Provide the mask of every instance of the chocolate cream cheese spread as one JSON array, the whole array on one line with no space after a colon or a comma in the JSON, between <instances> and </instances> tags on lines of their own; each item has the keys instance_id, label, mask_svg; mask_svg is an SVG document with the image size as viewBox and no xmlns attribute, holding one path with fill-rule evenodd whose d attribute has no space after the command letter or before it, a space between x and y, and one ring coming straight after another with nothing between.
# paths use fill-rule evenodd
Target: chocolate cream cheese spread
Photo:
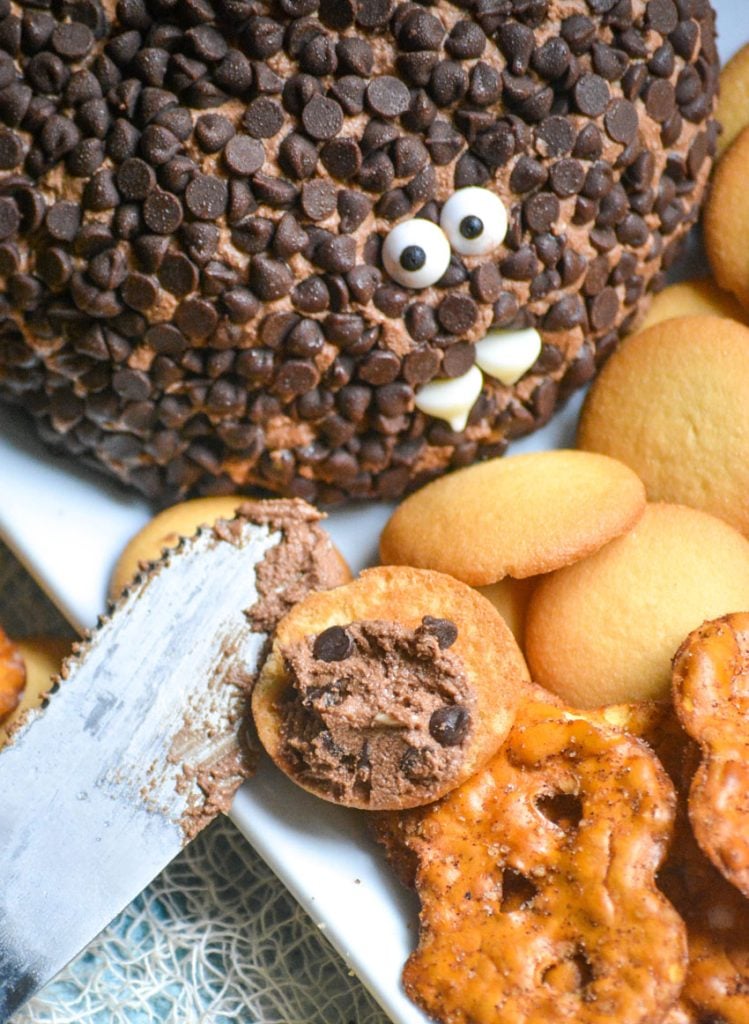
<instances>
[{"instance_id":1,"label":"chocolate cream cheese spread","mask_svg":"<svg viewBox=\"0 0 749 1024\"><path fill-rule=\"evenodd\" d=\"M345 564L333 545L329 535L318 525L324 515L301 499L279 500L247 502L238 507L238 518L233 521L219 521L214 528L220 538L230 540L233 532L237 533L242 519L249 519L259 524L266 524L283 534L282 542L270 549L257 567L256 584L259 598L247 612L255 631L270 634L287 611L312 591L331 589L346 582L349 577Z\"/></svg>"},{"instance_id":2,"label":"chocolate cream cheese spread","mask_svg":"<svg viewBox=\"0 0 749 1024\"><path fill-rule=\"evenodd\" d=\"M286 646L283 652L289 683L280 700L283 757L302 783L341 799L352 797L375 809L419 797L428 803L449 778L457 774L473 732L475 701L460 658L449 650L457 638L457 629L450 620L426 617L415 631L390 621L365 621L330 627L318 635Z\"/></svg>"}]
</instances>

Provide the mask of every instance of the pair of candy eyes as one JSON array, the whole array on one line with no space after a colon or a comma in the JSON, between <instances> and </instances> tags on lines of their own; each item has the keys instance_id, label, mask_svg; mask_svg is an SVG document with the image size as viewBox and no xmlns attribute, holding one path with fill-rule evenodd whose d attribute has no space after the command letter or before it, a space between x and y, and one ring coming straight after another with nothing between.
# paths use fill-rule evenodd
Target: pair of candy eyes
<instances>
[{"instance_id":1,"label":"pair of candy eyes","mask_svg":"<svg viewBox=\"0 0 749 1024\"><path fill-rule=\"evenodd\" d=\"M396 225L385 238L382 254L384 267L391 278L403 286L419 289L428 287L438 282L448 268L453 250L462 255L481 256L493 251L504 241L508 228L507 212L500 198L493 192L476 185L457 190L443 205L439 225L423 218L415 218Z\"/></svg>"}]
</instances>

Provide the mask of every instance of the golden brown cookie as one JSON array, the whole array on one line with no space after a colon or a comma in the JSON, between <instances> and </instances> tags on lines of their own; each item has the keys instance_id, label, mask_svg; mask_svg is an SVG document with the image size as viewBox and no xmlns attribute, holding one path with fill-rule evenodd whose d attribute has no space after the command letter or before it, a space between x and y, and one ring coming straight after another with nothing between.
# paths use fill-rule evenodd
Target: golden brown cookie
<instances>
[{"instance_id":1,"label":"golden brown cookie","mask_svg":"<svg viewBox=\"0 0 749 1024\"><path fill-rule=\"evenodd\" d=\"M517 579L508 576L496 583L482 587L476 588L486 599L490 601L503 618L522 648L528 603L536 583L535 578Z\"/></svg>"},{"instance_id":2,"label":"golden brown cookie","mask_svg":"<svg viewBox=\"0 0 749 1024\"><path fill-rule=\"evenodd\" d=\"M182 537L190 537L202 526L212 525L219 519L231 519L242 506L251 507L253 503L246 496L234 495L193 499L164 509L146 524L130 541L117 562L110 581L109 596L114 601L138 573L142 566L157 560L165 549L176 547ZM335 582L343 582L351 576L347 566L339 551L333 548L341 564L341 578Z\"/></svg>"},{"instance_id":3,"label":"golden brown cookie","mask_svg":"<svg viewBox=\"0 0 749 1024\"><path fill-rule=\"evenodd\" d=\"M447 1024L519 1024L566 1020L578 1024L650 1024L661 1019L677 999L685 976L686 948L684 924L656 887L654 873L663 859L672 830L675 804L672 786L654 755L644 744L608 724L596 712L584 715L543 703L527 702L521 707L511 732L498 754L475 777L434 806L386 817L380 831L392 853L405 848L401 871L413 870L421 905L419 945L404 969L405 990L430 1016Z\"/></svg>"},{"instance_id":4,"label":"golden brown cookie","mask_svg":"<svg viewBox=\"0 0 749 1024\"><path fill-rule=\"evenodd\" d=\"M742 322L747 319L747 312L733 295L720 289L711 277L676 283L668 286L655 296L640 329L644 330L662 321L684 316L714 316L732 319Z\"/></svg>"},{"instance_id":5,"label":"golden brown cookie","mask_svg":"<svg viewBox=\"0 0 749 1024\"><path fill-rule=\"evenodd\" d=\"M578 442L581 448L606 454L627 463L643 479L649 500L684 504L718 515L749 536L749 327L734 321L712 317L688 317L662 322L631 338L610 358L586 399L579 425Z\"/></svg>"},{"instance_id":6,"label":"golden brown cookie","mask_svg":"<svg viewBox=\"0 0 749 1024\"><path fill-rule=\"evenodd\" d=\"M749 195L746 188L746 172L749 159L749 127L745 127L719 162L713 179L712 188L705 208L703 222L706 251L716 281L721 288L734 294L745 309L749 310L749 247L747 243L749 228Z\"/></svg>"},{"instance_id":7,"label":"golden brown cookie","mask_svg":"<svg viewBox=\"0 0 749 1024\"><path fill-rule=\"evenodd\" d=\"M370 569L346 586L307 597L278 623L272 650L253 693L252 708L260 739L273 760L298 784L327 800L371 810L408 807L433 801L465 780L491 757L508 734L518 704L527 691L528 675L524 660L507 626L489 602L469 587L443 574L395 566Z\"/></svg>"},{"instance_id":8,"label":"golden brown cookie","mask_svg":"<svg viewBox=\"0 0 749 1024\"><path fill-rule=\"evenodd\" d=\"M508 575L520 579L551 571L586 556L630 528L642 513L645 504L644 489L636 475L623 464L603 456L567 450L554 450L494 460L458 471L431 483L408 498L398 507L384 529L380 543L381 560L387 564L404 564L443 571L474 586L487 586Z\"/></svg>"},{"instance_id":9,"label":"golden brown cookie","mask_svg":"<svg viewBox=\"0 0 749 1024\"><path fill-rule=\"evenodd\" d=\"M26 683L21 700L16 708L0 726L0 748L7 740L9 731L26 711L38 706L51 686L52 677L58 674L63 659L70 651L71 641L58 637L28 637L16 641L15 645L21 657L25 670Z\"/></svg>"},{"instance_id":10,"label":"golden brown cookie","mask_svg":"<svg viewBox=\"0 0 749 1024\"><path fill-rule=\"evenodd\" d=\"M726 523L705 513L678 505L650 504L635 528L583 561L552 574L539 583L530 601L525 632L526 654L533 678L574 706L589 707L665 696L669 693L671 660L684 637L701 622L749 605L749 541Z\"/></svg>"},{"instance_id":11,"label":"golden brown cookie","mask_svg":"<svg viewBox=\"0 0 749 1024\"><path fill-rule=\"evenodd\" d=\"M722 127L722 132L718 138L718 157L722 156L749 122L749 45L745 45L735 54L722 69L720 76L720 91L716 117Z\"/></svg>"}]
</instances>

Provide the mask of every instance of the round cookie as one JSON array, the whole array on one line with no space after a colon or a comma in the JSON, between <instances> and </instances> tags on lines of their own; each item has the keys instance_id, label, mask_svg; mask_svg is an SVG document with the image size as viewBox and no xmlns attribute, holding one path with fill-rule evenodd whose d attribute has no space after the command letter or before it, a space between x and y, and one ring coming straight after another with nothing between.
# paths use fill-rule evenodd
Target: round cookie
<instances>
[{"instance_id":1,"label":"round cookie","mask_svg":"<svg viewBox=\"0 0 749 1024\"><path fill-rule=\"evenodd\" d=\"M177 546L181 538L193 536L200 526L212 525L217 519L232 519L240 507L249 501L246 497L234 495L195 499L164 509L151 519L130 541L115 565L109 585L110 600L115 600L135 577L143 565L159 559L165 549ZM342 581L350 575L347 564L335 547L334 552L340 560Z\"/></svg>"},{"instance_id":2,"label":"round cookie","mask_svg":"<svg viewBox=\"0 0 749 1024\"><path fill-rule=\"evenodd\" d=\"M348 497L394 497L437 473L503 452L508 440L546 422L558 404L585 381L636 320L698 215L718 136L714 110L718 73L713 9L705 2L585 0L418 4L393 0L202 0L198 6L166 0L74 0L54 5L45 0L44 13L5 11L0 49L0 284L3 290L0 395L32 413L45 440L167 504L189 494L228 493L251 486L325 503Z\"/></svg>"},{"instance_id":3,"label":"round cookie","mask_svg":"<svg viewBox=\"0 0 749 1024\"><path fill-rule=\"evenodd\" d=\"M271 652L252 695L252 710L261 742L274 760L295 782L324 799L370 810L398 809L432 802L470 776L492 756L509 732L517 706L528 691L529 679L524 659L508 628L490 603L469 587L445 575L404 567L382 567L365 571L356 581L334 590L313 594L298 604L278 624Z\"/></svg>"},{"instance_id":4,"label":"round cookie","mask_svg":"<svg viewBox=\"0 0 749 1024\"><path fill-rule=\"evenodd\" d=\"M650 503L638 524L627 534L611 542L595 554L540 581L529 603L524 646L533 679L573 706L588 707L666 697L670 692L671 660L684 637L704 621L749 606L749 541L727 524L706 513L678 505Z\"/></svg>"},{"instance_id":5,"label":"round cookie","mask_svg":"<svg viewBox=\"0 0 749 1024\"><path fill-rule=\"evenodd\" d=\"M495 608L500 614L510 629L518 643L522 648L527 610L528 604L536 582L534 578L517 579L507 576L493 584L476 588Z\"/></svg>"},{"instance_id":6,"label":"round cookie","mask_svg":"<svg viewBox=\"0 0 749 1024\"><path fill-rule=\"evenodd\" d=\"M749 327L730 320L711 317L689 317L662 322L627 340L609 361L586 398L578 429L578 445L585 450L603 453L627 463L644 481L649 500L673 502L700 508L722 518L749 536L749 357Z\"/></svg>"},{"instance_id":7,"label":"round cookie","mask_svg":"<svg viewBox=\"0 0 749 1024\"><path fill-rule=\"evenodd\" d=\"M743 129L717 166L703 219L705 247L710 264L717 283L723 289L734 294L745 310L749 310L749 247L745 244L749 227L749 203L745 183L747 162L749 158L749 127Z\"/></svg>"},{"instance_id":8,"label":"round cookie","mask_svg":"<svg viewBox=\"0 0 749 1024\"><path fill-rule=\"evenodd\" d=\"M28 637L15 641L15 645L19 652L25 669L26 681L21 700L17 707L0 726L0 749L7 741L10 729L21 717L25 712L39 706L51 686L52 678L58 674L64 657L70 653L71 641L60 637L44 636L42 637Z\"/></svg>"},{"instance_id":9,"label":"round cookie","mask_svg":"<svg viewBox=\"0 0 749 1024\"><path fill-rule=\"evenodd\" d=\"M662 321L684 316L714 316L745 322L747 318L747 312L730 293L722 291L710 277L671 284L654 297L647 314L639 330L644 330Z\"/></svg>"},{"instance_id":10,"label":"round cookie","mask_svg":"<svg viewBox=\"0 0 749 1024\"><path fill-rule=\"evenodd\" d=\"M729 60L720 73L720 92L716 116L723 129L718 140L717 156L722 156L749 122L749 45L745 45Z\"/></svg>"},{"instance_id":11,"label":"round cookie","mask_svg":"<svg viewBox=\"0 0 749 1024\"><path fill-rule=\"evenodd\" d=\"M474 586L487 586L508 575L520 579L548 572L586 556L631 527L641 515L646 502L643 484L627 466L608 457L568 450L553 450L494 460L458 471L434 482L407 498L396 510L383 531L380 542L381 562L433 569L450 574Z\"/></svg>"}]
</instances>

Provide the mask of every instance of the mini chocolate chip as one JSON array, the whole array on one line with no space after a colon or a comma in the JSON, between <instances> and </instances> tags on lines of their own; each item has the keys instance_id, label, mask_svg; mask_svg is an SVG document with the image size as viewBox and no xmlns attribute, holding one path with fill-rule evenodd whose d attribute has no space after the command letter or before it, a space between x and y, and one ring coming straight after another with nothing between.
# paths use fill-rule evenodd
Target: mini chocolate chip
<instances>
[{"instance_id":1,"label":"mini chocolate chip","mask_svg":"<svg viewBox=\"0 0 749 1024\"><path fill-rule=\"evenodd\" d=\"M429 722L429 731L434 740L444 747L459 746L466 737L471 721L470 713L466 708L460 705L452 705L439 708L432 713Z\"/></svg>"},{"instance_id":2,"label":"mini chocolate chip","mask_svg":"<svg viewBox=\"0 0 749 1024\"><path fill-rule=\"evenodd\" d=\"M136 310L144 311L150 308L156 300L158 293L158 289L152 279L140 273L133 273L128 275L123 284L121 290L122 297L126 304Z\"/></svg>"},{"instance_id":3,"label":"mini chocolate chip","mask_svg":"<svg viewBox=\"0 0 749 1024\"><path fill-rule=\"evenodd\" d=\"M281 107L277 102L266 97L259 97L250 103L243 117L242 124L249 135L257 139L274 137L283 127L285 119Z\"/></svg>"},{"instance_id":4,"label":"mini chocolate chip","mask_svg":"<svg viewBox=\"0 0 749 1024\"><path fill-rule=\"evenodd\" d=\"M255 139L243 134L236 134L227 143L223 153L223 158L229 171L240 176L248 176L253 174L263 166L265 155L262 143Z\"/></svg>"},{"instance_id":5,"label":"mini chocolate chip","mask_svg":"<svg viewBox=\"0 0 749 1024\"><path fill-rule=\"evenodd\" d=\"M356 192L344 190L338 194L337 204L340 222L340 231L345 234L350 234L356 230L366 218L372 210L372 202L366 197Z\"/></svg>"},{"instance_id":6,"label":"mini chocolate chip","mask_svg":"<svg viewBox=\"0 0 749 1024\"><path fill-rule=\"evenodd\" d=\"M671 82L665 79L655 79L648 85L645 97L646 109L650 117L657 122L662 124L668 120L674 112L676 105L675 89Z\"/></svg>"},{"instance_id":7,"label":"mini chocolate chip","mask_svg":"<svg viewBox=\"0 0 749 1024\"><path fill-rule=\"evenodd\" d=\"M317 163L318 155L317 147L306 137L298 133L292 133L284 139L279 148L279 156L283 169L296 180L308 178L314 174Z\"/></svg>"},{"instance_id":8,"label":"mini chocolate chip","mask_svg":"<svg viewBox=\"0 0 749 1024\"><path fill-rule=\"evenodd\" d=\"M549 231L553 226L560 214L560 208L558 199L549 193L538 193L525 201L523 205L524 218L530 230L536 233L543 233Z\"/></svg>"},{"instance_id":9,"label":"mini chocolate chip","mask_svg":"<svg viewBox=\"0 0 749 1024\"><path fill-rule=\"evenodd\" d=\"M542 155L555 156L567 155L572 149L575 139L574 125L566 118L561 116L552 116L545 119L535 130L537 145Z\"/></svg>"},{"instance_id":10,"label":"mini chocolate chip","mask_svg":"<svg viewBox=\"0 0 749 1024\"><path fill-rule=\"evenodd\" d=\"M604 119L605 128L610 137L615 141L626 145L631 142L637 133L638 125L638 118L636 109L630 101L621 98L612 100L606 112Z\"/></svg>"},{"instance_id":11,"label":"mini chocolate chip","mask_svg":"<svg viewBox=\"0 0 749 1024\"><path fill-rule=\"evenodd\" d=\"M501 95L502 87L500 73L489 64L483 61L478 61L472 70L470 76L468 96L471 102L480 107L488 106L497 101Z\"/></svg>"},{"instance_id":12,"label":"mini chocolate chip","mask_svg":"<svg viewBox=\"0 0 749 1024\"><path fill-rule=\"evenodd\" d=\"M536 274L538 270L538 261L535 254L530 246L523 246L515 252L509 254L500 264L500 270L503 275L512 280L531 280Z\"/></svg>"},{"instance_id":13,"label":"mini chocolate chip","mask_svg":"<svg viewBox=\"0 0 749 1024\"><path fill-rule=\"evenodd\" d=\"M379 151L370 154L366 157L361 166L358 179L360 184L365 190L378 193L383 193L391 187L394 179L394 169L391 161L385 153Z\"/></svg>"},{"instance_id":14,"label":"mini chocolate chip","mask_svg":"<svg viewBox=\"0 0 749 1024\"><path fill-rule=\"evenodd\" d=\"M159 281L165 289L173 294L181 297L187 295L197 287L198 279L198 271L194 264L184 255L180 253L170 253L165 256L158 271Z\"/></svg>"},{"instance_id":15,"label":"mini chocolate chip","mask_svg":"<svg viewBox=\"0 0 749 1024\"><path fill-rule=\"evenodd\" d=\"M432 74L430 82L430 93L435 103L440 107L448 107L459 101L466 95L469 85L469 77L467 71L460 63L452 61L441 61L435 68Z\"/></svg>"},{"instance_id":16,"label":"mini chocolate chip","mask_svg":"<svg viewBox=\"0 0 749 1024\"><path fill-rule=\"evenodd\" d=\"M596 117L604 113L609 102L610 95L608 86L605 79L595 74L583 74L578 80L574 87L573 93L576 105L580 112L590 117Z\"/></svg>"},{"instance_id":17,"label":"mini chocolate chip","mask_svg":"<svg viewBox=\"0 0 749 1024\"><path fill-rule=\"evenodd\" d=\"M256 174L252 180L252 185L255 196L260 203L264 203L282 210L292 206L296 201L298 195L296 187L289 181L266 174Z\"/></svg>"},{"instance_id":18,"label":"mini chocolate chip","mask_svg":"<svg viewBox=\"0 0 749 1024\"><path fill-rule=\"evenodd\" d=\"M531 65L536 72L544 78L550 81L560 78L569 68L571 57L570 49L567 43L562 37L552 36L538 48L534 50L531 59Z\"/></svg>"},{"instance_id":19,"label":"mini chocolate chip","mask_svg":"<svg viewBox=\"0 0 749 1024\"><path fill-rule=\"evenodd\" d=\"M344 117L342 109L339 103L332 99L318 95L313 97L306 105L302 112L302 122L305 130L310 137L317 140L324 140L332 138L339 132L343 124Z\"/></svg>"},{"instance_id":20,"label":"mini chocolate chip","mask_svg":"<svg viewBox=\"0 0 749 1024\"><path fill-rule=\"evenodd\" d=\"M82 205L87 209L95 211L102 211L115 208L120 200L119 193L115 184L113 171L107 169L97 171L85 185L82 197Z\"/></svg>"},{"instance_id":21,"label":"mini chocolate chip","mask_svg":"<svg viewBox=\"0 0 749 1024\"><path fill-rule=\"evenodd\" d=\"M186 337L197 340L209 337L213 332L218 322L218 315L214 306L208 300L190 297L182 301L177 308L174 315L174 323Z\"/></svg>"},{"instance_id":22,"label":"mini chocolate chip","mask_svg":"<svg viewBox=\"0 0 749 1024\"><path fill-rule=\"evenodd\" d=\"M441 375L449 378L460 377L467 373L475 361L475 350L473 345L459 342L444 350L441 369Z\"/></svg>"},{"instance_id":23,"label":"mini chocolate chip","mask_svg":"<svg viewBox=\"0 0 749 1024\"><path fill-rule=\"evenodd\" d=\"M0 128L0 170L10 170L18 166L23 156L23 145L19 137L10 128Z\"/></svg>"},{"instance_id":24,"label":"mini chocolate chip","mask_svg":"<svg viewBox=\"0 0 749 1024\"><path fill-rule=\"evenodd\" d=\"M152 169L146 162L139 158L128 158L119 167L116 174L117 186L121 195L127 200L144 200L156 183L156 177Z\"/></svg>"},{"instance_id":25,"label":"mini chocolate chip","mask_svg":"<svg viewBox=\"0 0 749 1024\"><path fill-rule=\"evenodd\" d=\"M185 193L185 202L188 209L196 218L203 220L214 220L225 212L228 200L228 190L226 182L215 176L198 174L188 184Z\"/></svg>"},{"instance_id":26,"label":"mini chocolate chip","mask_svg":"<svg viewBox=\"0 0 749 1024\"><path fill-rule=\"evenodd\" d=\"M579 159L592 160L596 160L602 155L603 149L603 142L601 133L595 124L588 124L582 129L578 135L572 152L572 156Z\"/></svg>"},{"instance_id":27,"label":"mini chocolate chip","mask_svg":"<svg viewBox=\"0 0 749 1024\"><path fill-rule=\"evenodd\" d=\"M510 179L510 187L516 193L521 194L535 190L546 182L548 175L547 167L542 163L527 156L521 156L514 167Z\"/></svg>"},{"instance_id":28,"label":"mini chocolate chip","mask_svg":"<svg viewBox=\"0 0 749 1024\"><path fill-rule=\"evenodd\" d=\"M336 209L337 197L336 189L331 183L324 180L318 180L310 182L306 182L302 187L301 198L301 207L306 216L315 221L320 221L334 213Z\"/></svg>"},{"instance_id":29,"label":"mini chocolate chip","mask_svg":"<svg viewBox=\"0 0 749 1024\"><path fill-rule=\"evenodd\" d=\"M381 28L388 22L392 9L392 0L360 0L356 15L356 22L361 26L368 29Z\"/></svg>"},{"instance_id":30,"label":"mini chocolate chip","mask_svg":"<svg viewBox=\"0 0 749 1024\"><path fill-rule=\"evenodd\" d=\"M332 177L345 182L355 177L361 168L361 153L359 147L353 139L347 138L332 139L324 145L320 153L323 164Z\"/></svg>"},{"instance_id":31,"label":"mini chocolate chip","mask_svg":"<svg viewBox=\"0 0 749 1024\"><path fill-rule=\"evenodd\" d=\"M285 213L277 225L273 240L273 253L283 258L287 258L296 253L303 251L309 240L307 234L299 225L295 217L290 213Z\"/></svg>"},{"instance_id":32,"label":"mini chocolate chip","mask_svg":"<svg viewBox=\"0 0 749 1024\"><path fill-rule=\"evenodd\" d=\"M282 297L290 292L294 282L291 272L284 263L261 254L254 257L251 263L249 282L252 291L263 301L271 301Z\"/></svg>"},{"instance_id":33,"label":"mini chocolate chip","mask_svg":"<svg viewBox=\"0 0 749 1024\"><path fill-rule=\"evenodd\" d=\"M564 19L561 26L561 35L575 55L580 55L589 49L596 37L596 25L591 19L583 15L573 15Z\"/></svg>"},{"instance_id":34,"label":"mini chocolate chip","mask_svg":"<svg viewBox=\"0 0 749 1024\"><path fill-rule=\"evenodd\" d=\"M198 118L195 125L195 136L202 150L207 153L216 153L223 149L236 133L234 127L229 119L220 114L205 114Z\"/></svg>"},{"instance_id":35,"label":"mini chocolate chip","mask_svg":"<svg viewBox=\"0 0 749 1024\"><path fill-rule=\"evenodd\" d=\"M147 197L143 205L143 215L145 223L150 230L158 234L170 234L177 230L182 222L183 216L182 206L178 198L173 194L155 188Z\"/></svg>"},{"instance_id":36,"label":"mini chocolate chip","mask_svg":"<svg viewBox=\"0 0 749 1024\"><path fill-rule=\"evenodd\" d=\"M353 0L320 0L319 17L322 23L328 27L340 31L350 27L354 22L356 8Z\"/></svg>"},{"instance_id":37,"label":"mini chocolate chip","mask_svg":"<svg viewBox=\"0 0 749 1024\"><path fill-rule=\"evenodd\" d=\"M438 319L443 328L451 334L460 335L465 333L475 324L478 314L476 302L467 295L455 293L445 297L440 304L437 311Z\"/></svg>"},{"instance_id":38,"label":"mini chocolate chip","mask_svg":"<svg viewBox=\"0 0 749 1024\"><path fill-rule=\"evenodd\" d=\"M594 298L589 300L588 307L591 325L596 330L601 330L613 324L619 311L619 300L616 290L612 288L605 288Z\"/></svg>"},{"instance_id":39,"label":"mini chocolate chip","mask_svg":"<svg viewBox=\"0 0 749 1024\"><path fill-rule=\"evenodd\" d=\"M500 123L480 134L471 147L477 156L481 158L484 163L490 167L497 167L504 166L514 154L516 146L514 134L509 124Z\"/></svg>"},{"instance_id":40,"label":"mini chocolate chip","mask_svg":"<svg viewBox=\"0 0 749 1024\"><path fill-rule=\"evenodd\" d=\"M552 188L557 196L564 198L574 195L580 192L586 179L585 173L581 164L576 160L567 158L559 161L553 165L550 171L550 179Z\"/></svg>"},{"instance_id":41,"label":"mini chocolate chip","mask_svg":"<svg viewBox=\"0 0 749 1024\"><path fill-rule=\"evenodd\" d=\"M421 629L425 632L436 637L440 649L446 649L452 646L456 642L458 635L458 629L454 622L448 619L429 616L425 616L422 620Z\"/></svg>"},{"instance_id":42,"label":"mini chocolate chip","mask_svg":"<svg viewBox=\"0 0 749 1024\"><path fill-rule=\"evenodd\" d=\"M69 23L58 24L54 30L51 37L52 47L58 55L68 60L79 60L87 55L94 43L94 36L90 29L80 22L73 21Z\"/></svg>"},{"instance_id":43,"label":"mini chocolate chip","mask_svg":"<svg viewBox=\"0 0 749 1024\"><path fill-rule=\"evenodd\" d=\"M350 116L361 113L364 106L364 95L366 87L365 79L352 75L346 75L336 81L330 88L330 96L339 102L345 113Z\"/></svg>"},{"instance_id":44,"label":"mini chocolate chip","mask_svg":"<svg viewBox=\"0 0 749 1024\"><path fill-rule=\"evenodd\" d=\"M674 0L650 0L647 9L647 20L649 27L665 36L674 31L679 22L679 16Z\"/></svg>"},{"instance_id":45,"label":"mini chocolate chip","mask_svg":"<svg viewBox=\"0 0 749 1024\"><path fill-rule=\"evenodd\" d=\"M407 52L439 49L445 36L445 30L440 20L432 14L418 7L412 7L399 23L395 33L400 49Z\"/></svg>"},{"instance_id":46,"label":"mini chocolate chip","mask_svg":"<svg viewBox=\"0 0 749 1024\"><path fill-rule=\"evenodd\" d=\"M369 109L379 116L386 118L394 118L404 113L409 108L410 96L407 86L400 80L392 76L384 75L372 80L366 88L366 99Z\"/></svg>"},{"instance_id":47,"label":"mini chocolate chip","mask_svg":"<svg viewBox=\"0 0 749 1024\"><path fill-rule=\"evenodd\" d=\"M347 37L339 40L336 47L336 52L339 63L339 71L343 71L360 76L367 77L371 74L374 62L374 55L371 44L367 40L355 37Z\"/></svg>"},{"instance_id":48,"label":"mini chocolate chip","mask_svg":"<svg viewBox=\"0 0 749 1024\"><path fill-rule=\"evenodd\" d=\"M627 69L629 62L627 54L620 50L614 48L601 41L593 43L592 52L592 59L594 71L610 82L619 80Z\"/></svg>"},{"instance_id":49,"label":"mini chocolate chip","mask_svg":"<svg viewBox=\"0 0 749 1024\"><path fill-rule=\"evenodd\" d=\"M475 21L465 19L456 22L450 32L449 37L445 43L445 49L452 57L463 60L479 58L485 50L487 41L485 33Z\"/></svg>"}]
</instances>

